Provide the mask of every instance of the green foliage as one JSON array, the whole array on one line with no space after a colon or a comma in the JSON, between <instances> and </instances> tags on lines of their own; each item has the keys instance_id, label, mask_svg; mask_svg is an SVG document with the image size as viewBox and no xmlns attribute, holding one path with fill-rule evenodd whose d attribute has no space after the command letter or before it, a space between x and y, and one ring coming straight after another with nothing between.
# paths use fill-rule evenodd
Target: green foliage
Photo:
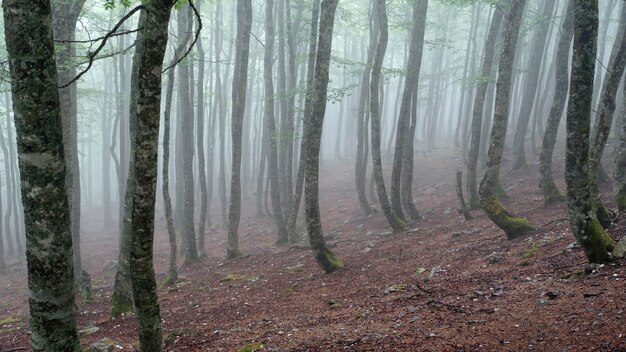
<instances>
[{"instance_id":1,"label":"green foliage","mask_svg":"<svg viewBox=\"0 0 626 352\"><path fill-rule=\"evenodd\" d=\"M107 10L110 10L115 8L117 4L118 0L105 0L104 8ZM130 7L132 3L132 0L119 0L119 4L126 8Z\"/></svg>"}]
</instances>

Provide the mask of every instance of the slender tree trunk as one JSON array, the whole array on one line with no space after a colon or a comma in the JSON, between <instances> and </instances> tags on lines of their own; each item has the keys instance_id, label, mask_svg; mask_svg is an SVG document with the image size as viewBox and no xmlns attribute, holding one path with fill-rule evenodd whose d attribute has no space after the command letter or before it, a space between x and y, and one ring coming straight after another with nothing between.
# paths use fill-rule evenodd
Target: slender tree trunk
<instances>
[{"instance_id":1,"label":"slender tree trunk","mask_svg":"<svg viewBox=\"0 0 626 352\"><path fill-rule=\"evenodd\" d=\"M205 74L205 53L202 41L202 35L197 40L198 64L197 100L196 135L196 146L198 163L198 167L200 190L200 217L198 229L198 239L197 247L199 257L205 257L206 255L204 247L207 218L208 204L207 182L205 161L204 148L204 132L205 110L204 78ZM199 0L196 5L199 12L201 3Z\"/></svg>"},{"instance_id":2,"label":"slender tree trunk","mask_svg":"<svg viewBox=\"0 0 626 352\"><path fill-rule=\"evenodd\" d=\"M573 36L574 28L574 0L568 0L567 8L561 31L561 34L555 54L555 93L548 119L546 125L540 156L540 183L544 199L546 205L564 199L555 184L552 172L552 157L557 135L558 129L566 102L569 83L569 75L568 71L569 63L569 54Z\"/></svg>"},{"instance_id":3,"label":"slender tree trunk","mask_svg":"<svg viewBox=\"0 0 626 352\"><path fill-rule=\"evenodd\" d=\"M574 38L570 90L567 112L566 171L565 176L567 188L568 208L572 232L580 243L589 261L595 263L602 263L608 261L615 243L602 228L595 215L592 196L589 189L592 175L588 172L589 155L590 119L592 104L592 95L597 44L598 20L598 2L594 0L575 0L574 5Z\"/></svg>"},{"instance_id":4,"label":"slender tree trunk","mask_svg":"<svg viewBox=\"0 0 626 352\"><path fill-rule=\"evenodd\" d=\"M618 89L623 76L626 63L626 6L622 6L622 10L620 18L620 23L617 36L614 43L605 78L602 85L602 90L600 94L600 104L597 109L599 112L592 131L589 160L589 172L592 178L590 184L590 190L596 211L596 216L604 228L608 228L611 224L612 220L608 210L605 206L600 197L597 179L598 170L600 166L602 157L609 135L613 121L613 116L616 106L615 102Z\"/></svg>"},{"instance_id":5,"label":"slender tree trunk","mask_svg":"<svg viewBox=\"0 0 626 352\"><path fill-rule=\"evenodd\" d=\"M231 124L232 142L232 154L231 189L230 204L228 222L228 241L227 258L232 259L241 255L238 243L238 234L239 222L241 214L241 182L240 178L242 145L242 130L244 113L246 101L247 76L249 53L249 45L251 33L252 19L252 7L251 0L237 0L237 29L235 63L233 80L232 99L232 120Z\"/></svg>"},{"instance_id":6,"label":"slender tree trunk","mask_svg":"<svg viewBox=\"0 0 626 352\"><path fill-rule=\"evenodd\" d=\"M397 124L397 134L393 160L393 164L391 182L391 201L393 208L394 214L403 214L401 188L404 182L408 182L412 183L412 164L413 144L414 134L409 133L415 131L415 125L411 118L412 112L416 107L413 103L418 84L422 58L425 24L428 0L415 1L413 5L413 26L410 39L405 82ZM404 203L410 206L406 209L411 219L416 220L420 217L414 206L405 201ZM403 165L405 161L411 162L411 175L406 174L407 169L403 169ZM405 186L404 189L412 194L411 188ZM404 157L410 153L410 161ZM406 180L407 176L410 176L411 180ZM410 142L411 148L406 147Z\"/></svg>"},{"instance_id":7,"label":"slender tree trunk","mask_svg":"<svg viewBox=\"0 0 626 352\"><path fill-rule=\"evenodd\" d=\"M32 351L80 351L75 315L74 285L70 212L66 186L66 171L57 75L54 52L53 34L50 2L45 0L4 0L3 5L5 37L10 73L14 115L17 133L21 187L25 216L30 318L29 323Z\"/></svg>"},{"instance_id":8,"label":"slender tree trunk","mask_svg":"<svg viewBox=\"0 0 626 352\"><path fill-rule=\"evenodd\" d=\"M491 220L499 227L506 232L508 238L513 239L532 229L532 225L526 220L512 215L507 211L497 197L497 187L499 183L499 174L505 139L511 95L510 91L512 74L517 42L523 11L527 0L512 0L511 9L508 16L504 31L504 42L499 64L494 119L491 135L491 140L488 155L488 168L482 180L480 187L481 205Z\"/></svg>"},{"instance_id":9,"label":"slender tree trunk","mask_svg":"<svg viewBox=\"0 0 626 352\"><path fill-rule=\"evenodd\" d=\"M388 29L385 0L376 0L375 5L376 7L375 12L379 19L379 33L376 51L374 58L370 82L370 106L372 137L372 154L374 174L379 201L383 212L389 223L394 231L400 231L404 226L403 222L394 211L391 206L384 183L383 172L380 147L381 139L380 133L381 129L380 124L380 118L381 114L379 102L379 90L381 71L383 61L388 41Z\"/></svg>"},{"instance_id":10,"label":"slender tree trunk","mask_svg":"<svg viewBox=\"0 0 626 352\"><path fill-rule=\"evenodd\" d=\"M329 70L335 12L339 0L323 0L321 4L321 10L318 41L311 101L312 105L310 116L304 120L309 127L305 127L306 154L305 163L305 204L307 227L310 243L317 261L326 273L331 273L344 267L343 261L335 256L325 243L321 221L319 206L319 156L321 137L326 105L327 89L329 78Z\"/></svg>"},{"instance_id":11,"label":"slender tree trunk","mask_svg":"<svg viewBox=\"0 0 626 352\"><path fill-rule=\"evenodd\" d=\"M467 167L467 184L469 199L469 205L471 209L477 209L480 205L480 198L478 193L477 172L477 167L483 121L483 113L491 72L493 68L493 61L495 52L496 42L502 21L503 13L499 8L495 8L491 22L485 46L480 78L476 86L476 94L473 105L471 131L471 140L469 148Z\"/></svg>"}]
</instances>

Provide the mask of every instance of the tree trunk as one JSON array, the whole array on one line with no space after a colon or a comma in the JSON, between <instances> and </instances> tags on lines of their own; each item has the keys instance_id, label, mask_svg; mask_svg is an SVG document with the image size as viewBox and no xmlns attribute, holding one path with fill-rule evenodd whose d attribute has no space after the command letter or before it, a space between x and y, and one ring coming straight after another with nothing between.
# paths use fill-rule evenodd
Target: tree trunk
<instances>
[{"instance_id":1,"label":"tree trunk","mask_svg":"<svg viewBox=\"0 0 626 352\"><path fill-rule=\"evenodd\" d=\"M471 140L468 153L467 180L466 180L469 198L469 205L471 209L477 209L480 205L480 198L478 193L477 176L477 166L480 146L483 121L483 111L486 101L487 89L490 82L490 77L493 66L493 62L496 45L496 41L502 21L503 11L497 7L494 10L485 46L481 70L481 76L476 85L476 94L473 105L471 129Z\"/></svg>"},{"instance_id":2,"label":"tree trunk","mask_svg":"<svg viewBox=\"0 0 626 352\"><path fill-rule=\"evenodd\" d=\"M525 142L532 110L535 99L544 49L547 38L546 34L551 23L551 18L556 1L545 1L543 5L540 22L539 24L535 26L529 55L528 66L528 70L521 102L521 108L515 133L513 147L513 171L521 168L526 165Z\"/></svg>"},{"instance_id":3,"label":"tree trunk","mask_svg":"<svg viewBox=\"0 0 626 352\"><path fill-rule=\"evenodd\" d=\"M414 124L411 120L411 112L416 108L416 104L412 104L419 80L419 75L421 66L428 0L415 1L413 5L413 26L410 39L409 52L407 63L405 84L402 96L401 104L396 129L397 133L396 137L391 182L391 201L394 213L401 217L403 213L402 204L401 187L404 182L412 182L412 170L411 166L411 174L407 175L403 166L405 159L405 154L410 154L412 164L413 147L408 150L407 143L413 144L414 134L407 133L411 130L414 132ZM415 208L410 206L406 209L412 220L418 220L419 214ZM412 194L411 187L404 186L404 190ZM411 176L411 180L405 180L407 176ZM411 200L413 196L409 196Z\"/></svg>"},{"instance_id":4,"label":"tree trunk","mask_svg":"<svg viewBox=\"0 0 626 352\"><path fill-rule=\"evenodd\" d=\"M588 173L589 153L590 116L592 105L592 95L597 44L598 18L598 2L594 0L575 0L574 5L574 38L570 90L567 112L566 171L565 176L567 187L568 208L572 232L580 243L589 261L595 263L603 263L610 259L609 253L613 248L615 243L602 228L595 215L592 196L589 189L592 176Z\"/></svg>"},{"instance_id":5,"label":"tree trunk","mask_svg":"<svg viewBox=\"0 0 626 352\"><path fill-rule=\"evenodd\" d=\"M622 79L626 63L626 6L622 6L622 10L620 18L620 23L617 36L614 43L605 78L602 85L602 90L600 96L600 104L597 109L599 112L592 131L589 160L589 174L591 175L590 190L596 211L596 216L604 228L608 228L611 223L611 217L600 197L597 179L598 170L600 165L603 152L607 142L613 121L613 116L616 106L615 102L618 88Z\"/></svg>"},{"instance_id":6,"label":"tree trunk","mask_svg":"<svg viewBox=\"0 0 626 352\"><path fill-rule=\"evenodd\" d=\"M17 133L22 196L25 214L28 275L31 346L33 351L80 351L75 315L74 285L70 215L66 184L66 172L57 73L55 62L51 10L49 1L4 0L2 4L3 9L6 46L8 52L14 115Z\"/></svg>"},{"instance_id":7,"label":"tree trunk","mask_svg":"<svg viewBox=\"0 0 626 352\"><path fill-rule=\"evenodd\" d=\"M241 255L238 244L238 234L239 222L241 214L241 182L240 178L242 145L242 130L246 99L248 59L249 59L249 45L251 33L252 17L252 7L251 0L237 0L237 27L236 48L232 95L232 119L231 123L232 145L232 161L230 206L228 220L228 240L227 259L233 259Z\"/></svg>"},{"instance_id":8,"label":"tree trunk","mask_svg":"<svg viewBox=\"0 0 626 352\"><path fill-rule=\"evenodd\" d=\"M513 0L504 31L503 48L499 63L494 118L488 155L488 168L481 182L480 189L481 205L491 220L499 227L506 232L508 238L513 239L532 229L532 225L527 220L510 215L497 197L497 187L499 183L499 174L506 133L511 94L510 92L513 67L517 42L523 11L527 0Z\"/></svg>"},{"instance_id":9,"label":"tree trunk","mask_svg":"<svg viewBox=\"0 0 626 352\"><path fill-rule=\"evenodd\" d=\"M306 152L305 167L305 204L307 227L310 243L317 261L327 274L343 268L344 264L327 246L324 239L319 207L319 156L321 137L326 105L327 92L334 20L338 0L323 0L321 4L321 11L319 27L319 34L315 66L315 70L311 101L312 105L310 116L304 120L309 125L305 129Z\"/></svg>"},{"instance_id":10,"label":"tree trunk","mask_svg":"<svg viewBox=\"0 0 626 352\"><path fill-rule=\"evenodd\" d=\"M555 93L548 119L546 125L540 156L540 184L544 199L544 203L547 205L564 199L555 184L552 172L552 157L559 126L567 98L569 82L569 75L568 71L569 63L569 55L574 29L574 0L568 0L567 10L562 25L561 34L555 54Z\"/></svg>"},{"instance_id":11,"label":"tree trunk","mask_svg":"<svg viewBox=\"0 0 626 352\"><path fill-rule=\"evenodd\" d=\"M379 201L384 215L394 231L400 231L404 226L403 222L391 207L384 182L380 147L381 141L381 133L380 120L381 114L379 102L379 90L381 71L383 61L388 41L388 27L385 0L376 0L375 5L375 12L379 19L379 30L378 41L374 58L370 82L370 103L371 125L372 134L371 138L372 144L372 154L374 174Z\"/></svg>"}]
</instances>

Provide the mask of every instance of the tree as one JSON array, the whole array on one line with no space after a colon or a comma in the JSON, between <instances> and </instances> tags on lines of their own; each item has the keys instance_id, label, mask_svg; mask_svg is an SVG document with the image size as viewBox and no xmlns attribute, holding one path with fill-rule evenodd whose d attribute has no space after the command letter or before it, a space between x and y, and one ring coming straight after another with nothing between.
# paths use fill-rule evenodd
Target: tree
<instances>
[{"instance_id":1,"label":"tree","mask_svg":"<svg viewBox=\"0 0 626 352\"><path fill-rule=\"evenodd\" d=\"M589 171L590 175L597 175L601 164L601 160L609 135L613 121L613 117L616 106L616 95L626 67L626 6L622 6L622 10L620 18L620 23L610 58L606 75L602 85L602 90L600 96L600 103L597 109L599 112L593 127L591 138L589 166ZM611 217L603 202L601 201L599 192L597 178L591 178L590 190L596 211L596 215L601 224L606 228L611 225Z\"/></svg>"},{"instance_id":2,"label":"tree","mask_svg":"<svg viewBox=\"0 0 626 352\"><path fill-rule=\"evenodd\" d=\"M544 199L545 205L564 199L555 184L552 172L552 157L557 135L558 129L566 102L569 83L569 75L568 71L569 63L569 53L573 36L574 26L574 0L569 0L561 31L561 34L555 54L555 94L546 125L546 129L544 133L540 157L540 184Z\"/></svg>"},{"instance_id":3,"label":"tree","mask_svg":"<svg viewBox=\"0 0 626 352\"><path fill-rule=\"evenodd\" d=\"M495 7L485 44L484 55L482 60L481 75L477 83L474 103L472 112L471 133L471 141L469 147L467 167L467 185L469 197L470 208L475 209L480 206L480 198L478 193L477 172L477 168L480 145L483 120L483 108L485 104L490 75L493 68L493 61L495 52L496 42L502 21L503 12L499 7Z\"/></svg>"},{"instance_id":4,"label":"tree","mask_svg":"<svg viewBox=\"0 0 626 352\"><path fill-rule=\"evenodd\" d=\"M548 28L551 22L550 20L555 7L556 1L545 1L542 5L542 9L538 24L535 26L532 39L528 63L528 72L525 79L521 108L515 133L513 147L513 170L519 169L526 165L525 143L530 117L534 104L538 104L535 100L536 93L538 86L540 70L546 41L547 39Z\"/></svg>"},{"instance_id":5,"label":"tree","mask_svg":"<svg viewBox=\"0 0 626 352\"><path fill-rule=\"evenodd\" d=\"M282 244L287 243L288 239L288 234L283 213L280 192L278 170L278 152L277 143L278 137L276 131L274 111L273 65L274 57L274 44L275 38L273 12L274 0L266 0L265 19L265 32L266 36L264 52L264 94L265 98L263 120L265 145L267 157L268 176L270 184L270 192L274 222L277 229L277 243Z\"/></svg>"},{"instance_id":6,"label":"tree","mask_svg":"<svg viewBox=\"0 0 626 352\"><path fill-rule=\"evenodd\" d=\"M507 127L511 93L511 81L516 48L523 11L527 0L512 0L503 36L503 48L499 63L494 118L491 134L491 140L488 153L488 167L480 185L481 206L492 221L506 233L509 239L513 239L532 229L532 225L527 220L513 216L504 207L497 197L497 188L499 184L499 174Z\"/></svg>"},{"instance_id":7,"label":"tree","mask_svg":"<svg viewBox=\"0 0 626 352\"><path fill-rule=\"evenodd\" d=\"M388 27L385 0L375 0L375 12L378 17L379 28L378 41L374 58L370 81L370 103L371 133L373 169L373 173L379 200L384 215L394 231L399 231L404 227L404 223L401 217L403 215L395 213L391 206L384 183L381 154L380 117L381 113L380 106L379 90L381 71L388 40Z\"/></svg>"},{"instance_id":8,"label":"tree","mask_svg":"<svg viewBox=\"0 0 626 352\"><path fill-rule=\"evenodd\" d=\"M397 124L391 183L391 203L396 214L403 214L403 206L411 219L416 220L420 217L412 202L412 186L403 185L408 182L412 185L413 153L413 144L416 121L412 121L411 115L416 108L415 101L421 66L428 0L413 2L413 27L411 32L405 82ZM401 193L405 193L404 198Z\"/></svg>"},{"instance_id":9,"label":"tree","mask_svg":"<svg viewBox=\"0 0 626 352\"><path fill-rule=\"evenodd\" d=\"M593 200L590 189L591 176L588 171L589 160L590 116L591 112L598 27L598 4L596 0L574 0L574 38L569 98L567 111L566 168L565 178L567 187L567 195L570 224L573 233L582 247L589 262L600 263L607 261L615 243L603 229L595 215Z\"/></svg>"},{"instance_id":10,"label":"tree","mask_svg":"<svg viewBox=\"0 0 626 352\"><path fill-rule=\"evenodd\" d=\"M252 7L251 0L237 0L237 29L235 63L233 80L232 95L232 119L231 123L232 143L231 193L228 221L228 241L227 258L232 259L242 255L238 247L238 234L239 222L241 214L241 182L240 178L241 166L242 142L242 128L246 99L247 79L247 75L252 19Z\"/></svg>"},{"instance_id":11,"label":"tree","mask_svg":"<svg viewBox=\"0 0 626 352\"><path fill-rule=\"evenodd\" d=\"M326 272L330 273L342 268L344 264L327 246L324 239L319 207L319 157L322 129L325 113L330 60L335 14L338 0L322 0L321 9L314 79L311 102L312 106L310 115L306 120L304 140L306 141L305 176L305 206L307 227L310 243L317 261Z\"/></svg>"},{"instance_id":12,"label":"tree","mask_svg":"<svg viewBox=\"0 0 626 352\"><path fill-rule=\"evenodd\" d=\"M70 215L66 184L66 164L63 146L63 139L57 73L54 52L51 6L49 0L5 0L2 4L4 16L5 38L9 60L14 116L18 138L17 139L26 231L26 256L28 268L28 278L31 342L33 351L80 351L75 315L74 285Z\"/></svg>"}]
</instances>

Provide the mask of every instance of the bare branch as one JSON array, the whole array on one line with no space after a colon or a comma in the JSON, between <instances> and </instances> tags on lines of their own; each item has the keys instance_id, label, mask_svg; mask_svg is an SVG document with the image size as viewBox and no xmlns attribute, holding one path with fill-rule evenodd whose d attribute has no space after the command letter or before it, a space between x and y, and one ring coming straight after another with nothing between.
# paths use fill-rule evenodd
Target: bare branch
<instances>
[{"instance_id":1,"label":"bare branch","mask_svg":"<svg viewBox=\"0 0 626 352\"><path fill-rule=\"evenodd\" d=\"M195 45L200 35L202 27L202 23L200 15L197 9L191 0L188 1L188 2L193 11L196 18L198 22L198 26L194 39L191 44L187 51L179 58L173 63L167 67L163 70L162 69L162 73L164 73L171 68L175 66L184 59L188 56L192 49Z\"/></svg>"}]
</instances>

